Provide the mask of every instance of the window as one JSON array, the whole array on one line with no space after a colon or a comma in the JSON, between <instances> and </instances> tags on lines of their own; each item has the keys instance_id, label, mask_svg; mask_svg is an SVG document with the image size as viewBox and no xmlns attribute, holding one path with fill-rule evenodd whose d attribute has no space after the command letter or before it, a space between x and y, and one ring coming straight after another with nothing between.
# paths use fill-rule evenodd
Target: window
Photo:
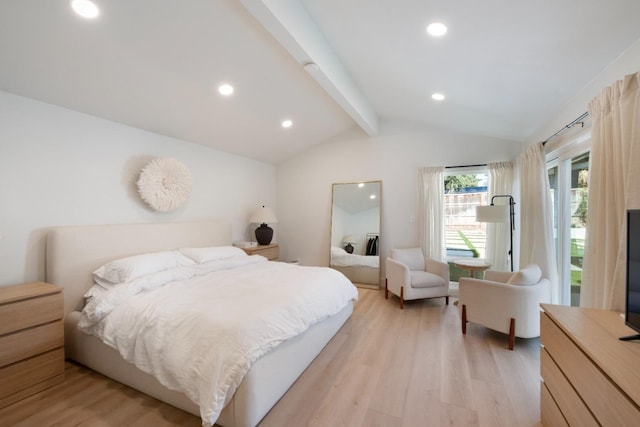
<instances>
[{"instance_id":1,"label":"window","mask_svg":"<svg viewBox=\"0 0 640 427\"><path fill-rule=\"evenodd\" d=\"M485 258L486 224L477 222L475 218L475 206L487 204L487 189L488 175L486 171L473 171L473 173L447 173L444 178L445 240L447 261L468 257ZM461 271L452 266L450 270L452 281L457 281L460 275L468 275L468 273Z\"/></svg>"},{"instance_id":2,"label":"window","mask_svg":"<svg viewBox=\"0 0 640 427\"><path fill-rule=\"evenodd\" d=\"M577 141L563 152L547 155L548 174L553 205L554 233L557 260L561 291L561 302L566 305L579 306L585 240L586 220L588 201L588 181L590 153L588 135L581 141Z\"/></svg>"}]
</instances>

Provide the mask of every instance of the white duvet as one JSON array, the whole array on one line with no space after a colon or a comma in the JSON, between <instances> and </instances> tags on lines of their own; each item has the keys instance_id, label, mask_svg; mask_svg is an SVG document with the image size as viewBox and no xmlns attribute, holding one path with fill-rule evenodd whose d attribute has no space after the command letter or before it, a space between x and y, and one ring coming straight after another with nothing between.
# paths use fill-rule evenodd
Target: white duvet
<instances>
[{"instance_id":1,"label":"white duvet","mask_svg":"<svg viewBox=\"0 0 640 427\"><path fill-rule=\"evenodd\" d=\"M298 266L277 262L270 262L259 256L234 258L186 267L181 267L148 275L119 286L90 299L82 313L78 328L97 336L140 369L154 376L165 386L183 393L199 405L204 426L213 425L225 405L231 398L242 379L256 360L278 344L303 332L311 325L337 313L351 301L357 299L357 290L341 273L327 268Z\"/></svg>"},{"instance_id":2,"label":"white duvet","mask_svg":"<svg viewBox=\"0 0 640 427\"><path fill-rule=\"evenodd\" d=\"M352 254L347 253L344 249L332 247L330 265L333 267L364 267L379 268L379 256L368 256Z\"/></svg>"}]
</instances>

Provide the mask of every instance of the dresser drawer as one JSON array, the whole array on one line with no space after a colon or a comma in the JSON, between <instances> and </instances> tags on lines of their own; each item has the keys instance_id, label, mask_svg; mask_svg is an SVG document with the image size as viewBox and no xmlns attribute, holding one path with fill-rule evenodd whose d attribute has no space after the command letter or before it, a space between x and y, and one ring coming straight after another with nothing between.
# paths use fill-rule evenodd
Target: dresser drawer
<instances>
[{"instance_id":1,"label":"dresser drawer","mask_svg":"<svg viewBox=\"0 0 640 427\"><path fill-rule=\"evenodd\" d=\"M570 425L589 427L598 427L599 425L574 389L570 383L550 356L545 347L541 349L540 355L541 375L545 385L569 424Z\"/></svg>"},{"instance_id":2,"label":"dresser drawer","mask_svg":"<svg viewBox=\"0 0 640 427\"><path fill-rule=\"evenodd\" d=\"M22 360L53 349L64 347L64 332L62 319L53 322L20 331L19 332L0 336L0 367Z\"/></svg>"},{"instance_id":3,"label":"dresser drawer","mask_svg":"<svg viewBox=\"0 0 640 427\"><path fill-rule=\"evenodd\" d=\"M62 319L63 313L63 294L59 292L52 294L26 299L0 305L0 318L3 322L0 322L0 335L6 334L30 327L57 320Z\"/></svg>"},{"instance_id":4,"label":"dresser drawer","mask_svg":"<svg viewBox=\"0 0 640 427\"><path fill-rule=\"evenodd\" d=\"M23 397L23 394L30 394L48 387L64 380L64 350L60 348L39 355L4 367L0 368L0 385L0 407L5 406L13 401L18 400ZM20 395L19 399L14 399L15 395Z\"/></svg>"},{"instance_id":5,"label":"dresser drawer","mask_svg":"<svg viewBox=\"0 0 640 427\"><path fill-rule=\"evenodd\" d=\"M569 427L560 410L556 404L545 384L545 382L541 382L540 387L541 393L540 397L541 413L541 422L544 427Z\"/></svg>"},{"instance_id":6,"label":"dresser drawer","mask_svg":"<svg viewBox=\"0 0 640 427\"><path fill-rule=\"evenodd\" d=\"M579 391L580 397L599 422L610 425L626 425L629 420L638 419L638 411L634 405L604 374L544 312L541 316L541 340L546 350L556 363L558 367L566 377L571 379L571 384L574 389Z\"/></svg>"}]
</instances>

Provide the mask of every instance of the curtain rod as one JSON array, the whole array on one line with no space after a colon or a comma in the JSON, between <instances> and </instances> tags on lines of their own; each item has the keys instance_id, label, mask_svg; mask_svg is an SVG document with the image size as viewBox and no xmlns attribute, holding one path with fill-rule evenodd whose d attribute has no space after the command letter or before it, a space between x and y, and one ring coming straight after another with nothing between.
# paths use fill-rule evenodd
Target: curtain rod
<instances>
[{"instance_id":1,"label":"curtain rod","mask_svg":"<svg viewBox=\"0 0 640 427\"><path fill-rule=\"evenodd\" d=\"M584 127L584 119L590 114L587 112L585 112L568 124L549 137L544 141L542 142L543 146L552 139L561 134L567 130L580 123L581 127Z\"/></svg>"},{"instance_id":2,"label":"curtain rod","mask_svg":"<svg viewBox=\"0 0 640 427\"><path fill-rule=\"evenodd\" d=\"M486 162L485 164L478 164L464 165L450 166L446 166L445 169L465 168L476 167L485 167L487 166Z\"/></svg>"},{"instance_id":3,"label":"curtain rod","mask_svg":"<svg viewBox=\"0 0 640 427\"><path fill-rule=\"evenodd\" d=\"M543 142L543 146L549 141L554 138L578 124L584 127L584 119L588 117L590 113L585 112L568 124L549 137ZM472 164L469 165L446 166L445 169L467 168L474 167L486 167L488 164Z\"/></svg>"}]
</instances>

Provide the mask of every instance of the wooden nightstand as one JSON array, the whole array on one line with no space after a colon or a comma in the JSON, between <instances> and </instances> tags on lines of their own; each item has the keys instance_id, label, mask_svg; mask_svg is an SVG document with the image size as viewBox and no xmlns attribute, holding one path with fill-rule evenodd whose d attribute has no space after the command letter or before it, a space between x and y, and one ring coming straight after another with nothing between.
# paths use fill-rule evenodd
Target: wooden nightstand
<instances>
[{"instance_id":1,"label":"wooden nightstand","mask_svg":"<svg viewBox=\"0 0 640 427\"><path fill-rule=\"evenodd\" d=\"M260 245L256 247L250 248L242 248L248 255L259 255L263 256L272 261L278 260L279 256L279 244L271 244L269 245Z\"/></svg>"},{"instance_id":2,"label":"wooden nightstand","mask_svg":"<svg viewBox=\"0 0 640 427\"><path fill-rule=\"evenodd\" d=\"M11 286L0 287L0 408L4 407L47 388L64 381L64 353L63 302L62 287L42 282L38 282Z\"/></svg>"}]
</instances>

